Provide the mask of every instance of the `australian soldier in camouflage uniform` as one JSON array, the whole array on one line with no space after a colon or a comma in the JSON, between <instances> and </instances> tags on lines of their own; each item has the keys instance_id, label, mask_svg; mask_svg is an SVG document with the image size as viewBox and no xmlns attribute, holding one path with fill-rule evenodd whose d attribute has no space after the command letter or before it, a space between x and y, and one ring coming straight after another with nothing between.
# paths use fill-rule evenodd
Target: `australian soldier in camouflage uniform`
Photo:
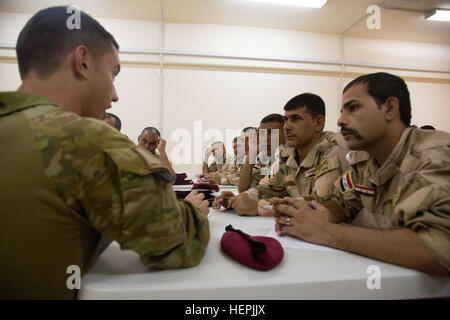
<instances>
[{"instance_id":1,"label":"australian soldier in camouflage uniform","mask_svg":"<svg viewBox=\"0 0 450 320\"><path fill-rule=\"evenodd\" d=\"M94 19L81 12L81 30L67 30L67 7L54 7L40 11L31 18L21 32L17 44L18 62L23 83L17 92L0 93L0 173L0 298L70 299L76 297L76 291L67 288L67 267L77 265L83 274L97 257L101 236L106 236L119 242L123 249L132 249L138 253L143 264L156 268L178 268L198 265L204 255L209 239L209 227L207 217L207 201L202 200L203 196L193 193L184 201L177 201L170 182L172 178L167 169L160 161L102 121L93 118L101 119L110 103L118 100L112 80L119 71L118 46L113 37Z\"/></svg>"},{"instance_id":2,"label":"australian soldier in camouflage uniform","mask_svg":"<svg viewBox=\"0 0 450 320\"><path fill-rule=\"evenodd\" d=\"M352 167L336 181L332 190L330 200L320 204L314 201L310 203L301 200L287 199L272 200L277 217L275 226L279 234L290 234L311 242L325 245L440 276L449 276L450 269L450 134L446 132L422 130L410 125L411 107L408 89L402 78L386 73L376 73L359 77L348 84L344 90L341 116L338 123L342 134L352 152L347 156ZM337 222L346 222L351 225L341 225Z\"/></svg>"}]
</instances>

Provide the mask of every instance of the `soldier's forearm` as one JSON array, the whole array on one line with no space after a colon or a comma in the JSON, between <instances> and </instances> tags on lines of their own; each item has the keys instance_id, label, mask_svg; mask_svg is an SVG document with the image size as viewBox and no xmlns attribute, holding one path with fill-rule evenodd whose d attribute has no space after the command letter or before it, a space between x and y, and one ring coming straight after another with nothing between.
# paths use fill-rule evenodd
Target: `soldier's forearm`
<instances>
[{"instance_id":1,"label":"soldier's forearm","mask_svg":"<svg viewBox=\"0 0 450 320\"><path fill-rule=\"evenodd\" d=\"M250 188L252 175L253 165L246 162L243 166L240 177L238 189L239 193L241 193L246 191Z\"/></svg>"},{"instance_id":2,"label":"soldier's forearm","mask_svg":"<svg viewBox=\"0 0 450 320\"><path fill-rule=\"evenodd\" d=\"M346 221L347 219L345 212L342 209L335 201L331 200L328 200L323 203L322 203L330 212L329 218L330 222L335 223L340 223Z\"/></svg>"},{"instance_id":3,"label":"soldier's forearm","mask_svg":"<svg viewBox=\"0 0 450 320\"><path fill-rule=\"evenodd\" d=\"M199 264L205 254L209 239L209 224L206 215L188 201L179 201L178 205L181 222L182 225L180 229L176 227L172 229L170 234L165 235L161 235L161 240L162 247L155 248L144 255L141 255L141 261L146 265L159 269L171 269L183 267L191 267Z\"/></svg>"},{"instance_id":4,"label":"soldier's forearm","mask_svg":"<svg viewBox=\"0 0 450 320\"><path fill-rule=\"evenodd\" d=\"M390 229L386 230L362 228L354 226L350 226L335 224L330 225L329 235L323 244L339 249L355 253L379 260L414 269L431 274L441 276L448 276L447 270L437 263L428 251L424 246L416 233L410 229Z\"/></svg>"}]
</instances>

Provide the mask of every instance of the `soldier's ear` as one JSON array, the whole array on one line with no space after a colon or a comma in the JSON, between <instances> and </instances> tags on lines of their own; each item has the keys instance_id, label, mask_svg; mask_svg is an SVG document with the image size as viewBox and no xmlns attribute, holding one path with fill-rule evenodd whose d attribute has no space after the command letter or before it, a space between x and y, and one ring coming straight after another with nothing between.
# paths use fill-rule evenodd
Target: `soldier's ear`
<instances>
[{"instance_id":1,"label":"soldier's ear","mask_svg":"<svg viewBox=\"0 0 450 320\"><path fill-rule=\"evenodd\" d=\"M81 80L85 80L88 76L88 72L93 62L92 58L90 55L87 47L83 45L79 45L81 46L76 47L72 54L72 59L71 63L72 65L72 69L76 78Z\"/></svg>"},{"instance_id":2,"label":"soldier's ear","mask_svg":"<svg viewBox=\"0 0 450 320\"><path fill-rule=\"evenodd\" d=\"M391 121L397 117L397 115L400 119L399 114L399 100L395 97L391 97L387 98L383 106L383 107L385 110L385 118L387 121Z\"/></svg>"},{"instance_id":3,"label":"soldier's ear","mask_svg":"<svg viewBox=\"0 0 450 320\"><path fill-rule=\"evenodd\" d=\"M316 126L315 125L315 130L317 133L322 132L325 124L325 117L321 115L315 117L314 119Z\"/></svg>"}]
</instances>

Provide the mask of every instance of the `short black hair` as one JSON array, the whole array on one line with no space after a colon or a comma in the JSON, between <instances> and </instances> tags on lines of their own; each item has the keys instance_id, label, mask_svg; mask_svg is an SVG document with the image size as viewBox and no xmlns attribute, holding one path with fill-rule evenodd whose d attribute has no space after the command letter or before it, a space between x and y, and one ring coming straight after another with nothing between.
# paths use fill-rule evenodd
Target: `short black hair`
<instances>
[{"instance_id":1,"label":"short black hair","mask_svg":"<svg viewBox=\"0 0 450 320\"><path fill-rule=\"evenodd\" d=\"M351 87L357 84L366 84L367 90L369 94L375 101L379 107L390 97L396 97L399 102L399 110L402 122L407 126L410 126L411 116L411 108L410 95L405 81L401 78L395 75L383 72L374 73L361 76L351 81L343 90L344 93Z\"/></svg>"},{"instance_id":2,"label":"short black hair","mask_svg":"<svg viewBox=\"0 0 450 320\"><path fill-rule=\"evenodd\" d=\"M288 101L284 107L284 110L287 111L303 108L314 118L318 116L325 116L325 104L322 98L316 94L308 93L303 93L294 97Z\"/></svg>"},{"instance_id":3,"label":"short black hair","mask_svg":"<svg viewBox=\"0 0 450 320\"><path fill-rule=\"evenodd\" d=\"M102 57L104 53L111 51L111 44L118 50L119 46L113 36L108 32L104 28L99 22L84 12L80 10L80 29L69 29L67 25L70 14L68 10L69 6L58 6L41 10L31 17L21 31L18 38L16 46L16 51L18 62L20 75L23 80L31 69L35 69L41 77L45 77L51 74L59 68L65 56L79 45L85 45L88 49L94 59Z\"/></svg>"},{"instance_id":4,"label":"short black hair","mask_svg":"<svg viewBox=\"0 0 450 320\"><path fill-rule=\"evenodd\" d=\"M284 117L280 114L278 114L274 113L266 116L262 119L260 123L266 123L275 122L279 123L283 125L285 122L285 121Z\"/></svg>"},{"instance_id":5,"label":"short black hair","mask_svg":"<svg viewBox=\"0 0 450 320\"><path fill-rule=\"evenodd\" d=\"M110 113L105 113L105 118L113 118L114 120L114 126L119 132L121 129L121 121L119 117L114 114Z\"/></svg>"},{"instance_id":6,"label":"short black hair","mask_svg":"<svg viewBox=\"0 0 450 320\"><path fill-rule=\"evenodd\" d=\"M145 132L146 131L150 131L152 133L156 133L158 137L161 137L161 135L158 129L154 127L147 127L143 129L141 133L141 134Z\"/></svg>"},{"instance_id":7,"label":"short black hair","mask_svg":"<svg viewBox=\"0 0 450 320\"><path fill-rule=\"evenodd\" d=\"M244 133L253 129L255 128L253 127L245 127L242 131L242 133Z\"/></svg>"},{"instance_id":8,"label":"short black hair","mask_svg":"<svg viewBox=\"0 0 450 320\"><path fill-rule=\"evenodd\" d=\"M429 130L436 130L433 126L429 125L424 125L420 127L420 129Z\"/></svg>"}]
</instances>

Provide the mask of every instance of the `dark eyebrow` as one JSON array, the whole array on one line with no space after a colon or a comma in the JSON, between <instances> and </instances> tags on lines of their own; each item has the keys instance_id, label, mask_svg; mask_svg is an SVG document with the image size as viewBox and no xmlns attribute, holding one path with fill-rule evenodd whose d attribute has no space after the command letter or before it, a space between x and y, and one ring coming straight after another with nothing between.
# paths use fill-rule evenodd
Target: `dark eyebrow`
<instances>
[{"instance_id":1,"label":"dark eyebrow","mask_svg":"<svg viewBox=\"0 0 450 320\"><path fill-rule=\"evenodd\" d=\"M285 115L286 122L289 118L291 119L295 117L302 119L304 118L300 115L296 113L295 113L293 114L292 114L286 117Z\"/></svg>"},{"instance_id":2,"label":"dark eyebrow","mask_svg":"<svg viewBox=\"0 0 450 320\"><path fill-rule=\"evenodd\" d=\"M341 110L342 113L342 109L344 109L349 107L350 104L351 106L351 104L356 102L358 101L354 99L352 100L351 100L347 102L343 105L343 107Z\"/></svg>"}]
</instances>

